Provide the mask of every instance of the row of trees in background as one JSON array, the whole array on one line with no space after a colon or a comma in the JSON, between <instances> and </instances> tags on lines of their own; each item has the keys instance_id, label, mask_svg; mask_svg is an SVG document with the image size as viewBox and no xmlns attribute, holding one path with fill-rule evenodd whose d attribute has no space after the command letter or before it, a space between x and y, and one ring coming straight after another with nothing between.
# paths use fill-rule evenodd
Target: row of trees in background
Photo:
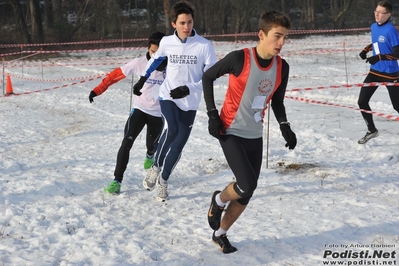
<instances>
[{"instance_id":1,"label":"row of trees in background","mask_svg":"<svg viewBox=\"0 0 399 266\"><path fill-rule=\"evenodd\" d=\"M0 21L1 25L0 34L2 43L35 43L95 40L103 38L121 39L132 38L146 38L152 31L159 30L169 34L173 31L168 14L171 6L178 0L0 0ZM310 0L190 0L196 6L195 29L201 34L221 34L251 32L257 31L257 24L260 14L265 11L278 10L288 14L291 19L294 29L334 29L368 27L374 20L373 11L379 0L328 0L324 1ZM399 10L399 3L393 3L399 1L391 1L395 10Z\"/></svg>"}]
</instances>

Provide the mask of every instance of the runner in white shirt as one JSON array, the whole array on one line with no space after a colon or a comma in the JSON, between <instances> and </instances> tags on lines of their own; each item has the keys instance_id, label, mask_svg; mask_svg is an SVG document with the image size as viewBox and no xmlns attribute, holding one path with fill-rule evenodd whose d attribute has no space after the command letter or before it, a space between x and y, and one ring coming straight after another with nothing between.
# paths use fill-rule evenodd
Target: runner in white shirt
<instances>
[{"instance_id":1,"label":"runner in white shirt","mask_svg":"<svg viewBox=\"0 0 399 266\"><path fill-rule=\"evenodd\" d=\"M117 159L114 174L114 179L108 187L103 190L110 193L119 193L123 176L128 164L129 160L130 151L135 140L146 124L147 126L146 142L147 152L144 162L144 169L149 169L152 165L154 161L154 154L156 150L157 144L162 128L162 121L158 97L159 93L159 88L165 78L165 71L167 60L165 59L149 77L143 87L141 97L133 95L133 107L125 126L123 139L117 155ZM120 67L115 69L107 75L99 85L90 92L89 100L92 104L94 97L100 95L107 90L109 86L133 74L140 74L145 68L152 55L158 50L160 41L166 34L157 31L151 35L148 40L148 51L145 56L134 59L128 63Z\"/></svg>"},{"instance_id":2,"label":"runner in white shirt","mask_svg":"<svg viewBox=\"0 0 399 266\"><path fill-rule=\"evenodd\" d=\"M173 35L167 36L161 40L159 49L153 56L149 62L139 81L134 86L134 92L137 96L141 94L141 87L151 74L166 57L168 58L168 66L166 78L160 89L160 102L162 117L164 124L164 128L159 143L155 157L154 164L143 181L143 186L148 190L152 190L156 184L158 188L157 201L164 201L168 199L167 182L171 173L179 160L183 149L190 135L196 114L202 95L202 76L204 72L214 64L217 60L214 50L210 42L206 39L198 35L193 28L194 20L194 9L190 3L186 1L181 1L172 6L170 15L175 31Z\"/></svg>"}]
</instances>

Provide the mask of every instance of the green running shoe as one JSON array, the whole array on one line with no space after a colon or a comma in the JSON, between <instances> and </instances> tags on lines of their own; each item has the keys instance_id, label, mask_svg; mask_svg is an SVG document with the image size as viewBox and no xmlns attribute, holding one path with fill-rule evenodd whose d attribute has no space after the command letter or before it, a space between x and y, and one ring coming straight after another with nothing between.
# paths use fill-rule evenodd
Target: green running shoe
<instances>
[{"instance_id":1,"label":"green running shoe","mask_svg":"<svg viewBox=\"0 0 399 266\"><path fill-rule=\"evenodd\" d=\"M146 170L150 169L154 162L154 156L151 156L151 157L147 155L146 156L146 157L144 161L144 169Z\"/></svg>"},{"instance_id":2,"label":"green running shoe","mask_svg":"<svg viewBox=\"0 0 399 266\"><path fill-rule=\"evenodd\" d=\"M121 184L117 181L115 180L111 182L109 186L104 188L104 191L112 194L119 194L120 192Z\"/></svg>"}]
</instances>

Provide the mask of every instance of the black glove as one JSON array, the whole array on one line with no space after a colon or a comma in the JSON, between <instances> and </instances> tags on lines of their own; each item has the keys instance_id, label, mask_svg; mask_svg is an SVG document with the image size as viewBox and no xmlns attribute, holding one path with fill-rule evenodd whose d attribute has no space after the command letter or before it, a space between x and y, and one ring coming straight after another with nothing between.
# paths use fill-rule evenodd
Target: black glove
<instances>
[{"instance_id":1,"label":"black glove","mask_svg":"<svg viewBox=\"0 0 399 266\"><path fill-rule=\"evenodd\" d=\"M220 139L221 135L221 133L224 134L226 134L225 127L224 129L223 123L218 113L218 111L219 110L215 109L213 110L212 110L207 113L209 118L208 123L208 130L209 134L218 139Z\"/></svg>"},{"instance_id":2,"label":"black glove","mask_svg":"<svg viewBox=\"0 0 399 266\"><path fill-rule=\"evenodd\" d=\"M360 58L364 60L367 58L367 51L363 49L359 54Z\"/></svg>"},{"instance_id":3,"label":"black glove","mask_svg":"<svg viewBox=\"0 0 399 266\"><path fill-rule=\"evenodd\" d=\"M367 46L363 48L362 52L359 53L359 55L364 61L367 57L367 53L370 51L372 51L372 44L371 44L367 45Z\"/></svg>"},{"instance_id":4,"label":"black glove","mask_svg":"<svg viewBox=\"0 0 399 266\"><path fill-rule=\"evenodd\" d=\"M188 95L189 95L190 92L188 87L185 84L184 86L180 86L176 88L171 90L170 92L170 96L174 99L179 99L184 97Z\"/></svg>"},{"instance_id":5,"label":"black glove","mask_svg":"<svg viewBox=\"0 0 399 266\"><path fill-rule=\"evenodd\" d=\"M297 141L295 133L291 130L290 125L288 122L283 122L281 123L280 124L280 129L282 133L282 135L286 141L285 147L287 147L291 150L293 150L295 147L297 143Z\"/></svg>"},{"instance_id":6,"label":"black glove","mask_svg":"<svg viewBox=\"0 0 399 266\"><path fill-rule=\"evenodd\" d=\"M92 99L98 95L92 90L89 95L89 100L91 104L94 100Z\"/></svg>"},{"instance_id":7,"label":"black glove","mask_svg":"<svg viewBox=\"0 0 399 266\"><path fill-rule=\"evenodd\" d=\"M134 84L133 89L133 94L138 95L136 96L140 96L142 93L140 91L142 88L144 84L147 79L147 78L143 76L142 75L136 84Z\"/></svg>"},{"instance_id":8,"label":"black glove","mask_svg":"<svg viewBox=\"0 0 399 266\"><path fill-rule=\"evenodd\" d=\"M377 62L381 60L380 55L374 55L376 56L372 56L366 59L366 63L370 63L372 65L376 64Z\"/></svg>"}]
</instances>

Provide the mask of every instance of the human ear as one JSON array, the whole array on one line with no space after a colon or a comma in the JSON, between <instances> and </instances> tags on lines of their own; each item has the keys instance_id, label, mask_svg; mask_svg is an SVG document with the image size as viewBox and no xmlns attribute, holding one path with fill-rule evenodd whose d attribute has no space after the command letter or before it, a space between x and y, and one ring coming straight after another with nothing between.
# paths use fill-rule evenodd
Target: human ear
<instances>
[{"instance_id":1,"label":"human ear","mask_svg":"<svg viewBox=\"0 0 399 266\"><path fill-rule=\"evenodd\" d=\"M259 30L258 35L259 39L262 40L264 39L265 35L263 31L264 30Z\"/></svg>"}]
</instances>

